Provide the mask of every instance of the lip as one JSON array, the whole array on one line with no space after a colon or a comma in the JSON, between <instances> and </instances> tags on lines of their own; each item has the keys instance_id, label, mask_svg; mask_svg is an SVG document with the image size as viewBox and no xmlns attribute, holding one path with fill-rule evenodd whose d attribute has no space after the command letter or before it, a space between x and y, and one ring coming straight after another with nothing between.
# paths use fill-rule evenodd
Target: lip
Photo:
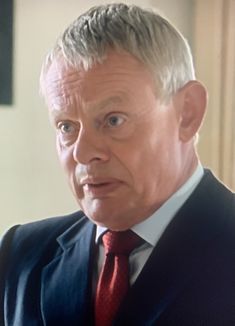
<instances>
[{"instance_id":1,"label":"lip","mask_svg":"<svg viewBox=\"0 0 235 326\"><path fill-rule=\"evenodd\" d=\"M91 177L80 180L80 184L82 185L84 193L89 195L95 198L100 198L109 196L112 193L120 187L122 183L118 180L113 178L89 178Z\"/></svg>"}]
</instances>

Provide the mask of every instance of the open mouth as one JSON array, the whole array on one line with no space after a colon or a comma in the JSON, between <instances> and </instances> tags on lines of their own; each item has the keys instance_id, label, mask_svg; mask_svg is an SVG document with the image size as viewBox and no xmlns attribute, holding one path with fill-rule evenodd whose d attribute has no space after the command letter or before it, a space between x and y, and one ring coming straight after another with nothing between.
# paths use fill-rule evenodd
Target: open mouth
<instances>
[{"instance_id":1,"label":"open mouth","mask_svg":"<svg viewBox=\"0 0 235 326\"><path fill-rule=\"evenodd\" d=\"M106 196L112 193L118 188L119 188L121 183L119 182L103 182L99 183L88 183L83 185L84 192L96 197L101 197Z\"/></svg>"},{"instance_id":2,"label":"open mouth","mask_svg":"<svg viewBox=\"0 0 235 326\"><path fill-rule=\"evenodd\" d=\"M90 187L98 188L104 186L105 186L111 183L106 182L106 183L92 184L86 184Z\"/></svg>"}]
</instances>

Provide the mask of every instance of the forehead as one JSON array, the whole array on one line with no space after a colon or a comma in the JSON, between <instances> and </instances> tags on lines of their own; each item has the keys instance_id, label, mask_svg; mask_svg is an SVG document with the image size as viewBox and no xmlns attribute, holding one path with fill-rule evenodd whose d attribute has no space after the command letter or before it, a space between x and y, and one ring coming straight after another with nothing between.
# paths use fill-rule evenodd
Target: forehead
<instances>
[{"instance_id":1,"label":"forehead","mask_svg":"<svg viewBox=\"0 0 235 326\"><path fill-rule=\"evenodd\" d=\"M85 102L97 101L97 98L104 97L104 98L112 93L122 93L123 96L126 93L134 93L147 86L152 88L155 87L153 77L151 73L143 63L133 56L125 52L119 53L114 51L110 51L103 63L94 64L89 70L80 69L68 66L62 58L59 58L53 61L47 72L43 81L43 86L46 99L49 106L58 107L68 105L72 97L76 97L76 99Z\"/></svg>"}]
</instances>

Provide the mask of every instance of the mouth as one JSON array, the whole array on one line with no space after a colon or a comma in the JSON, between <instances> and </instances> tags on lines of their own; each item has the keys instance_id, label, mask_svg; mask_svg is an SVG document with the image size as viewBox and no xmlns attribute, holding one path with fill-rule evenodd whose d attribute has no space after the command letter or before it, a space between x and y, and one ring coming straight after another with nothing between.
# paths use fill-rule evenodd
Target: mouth
<instances>
[{"instance_id":1,"label":"mouth","mask_svg":"<svg viewBox=\"0 0 235 326\"><path fill-rule=\"evenodd\" d=\"M112 179L107 180L95 179L91 179L87 180L83 180L81 183L84 193L95 198L101 198L109 196L115 192L121 185L122 184L120 181Z\"/></svg>"}]
</instances>

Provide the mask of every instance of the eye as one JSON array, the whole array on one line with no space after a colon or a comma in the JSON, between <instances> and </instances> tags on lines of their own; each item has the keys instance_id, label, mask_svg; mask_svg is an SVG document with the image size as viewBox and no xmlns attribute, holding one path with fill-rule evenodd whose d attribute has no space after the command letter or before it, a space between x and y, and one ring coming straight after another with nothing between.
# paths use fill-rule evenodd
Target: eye
<instances>
[{"instance_id":1,"label":"eye","mask_svg":"<svg viewBox=\"0 0 235 326\"><path fill-rule=\"evenodd\" d=\"M108 117L107 120L107 125L110 127L117 127L121 125L125 121L124 117L123 117L119 115L112 115Z\"/></svg>"},{"instance_id":2,"label":"eye","mask_svg":"<svg viewBox=\"0 0 235 326\"><path fill-rule=\"evenodd\" d=\"M58 124L58 128L63 135L68 135L74 133L76 129L73 123L69 122L62 122Z\"/></svg>"}]
</instances>

